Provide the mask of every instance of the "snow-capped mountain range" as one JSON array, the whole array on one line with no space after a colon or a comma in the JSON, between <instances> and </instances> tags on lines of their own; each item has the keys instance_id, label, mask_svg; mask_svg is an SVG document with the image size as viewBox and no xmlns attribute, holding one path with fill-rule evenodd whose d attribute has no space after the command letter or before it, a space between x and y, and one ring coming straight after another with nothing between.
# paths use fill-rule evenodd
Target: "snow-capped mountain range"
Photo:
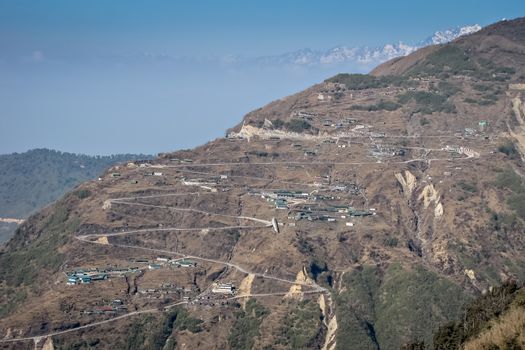
<instances>
[{"instance_id":1,"label":"snow-capped mountain range","mask_svg":"<svg viewBox=\"0 0 525 350\"><path fill-rule=\"evenodd\" d=\"M368 65L380 63L396 57L405 56L415 51L420 48L431 45L447 43L461 36L476 32L482 28L476 24L438 32L424 40L414 45L408 45L401 42L394 44L387 44L381 47L353 47L339 46L325 51L319 50L304 49L279 55L258 57L249 59L252 63L269 64L309 66L316 65L336 65L348 63ZM232 61L242 62L247 60L241 59Z\"/></svg>"}]
</instances>

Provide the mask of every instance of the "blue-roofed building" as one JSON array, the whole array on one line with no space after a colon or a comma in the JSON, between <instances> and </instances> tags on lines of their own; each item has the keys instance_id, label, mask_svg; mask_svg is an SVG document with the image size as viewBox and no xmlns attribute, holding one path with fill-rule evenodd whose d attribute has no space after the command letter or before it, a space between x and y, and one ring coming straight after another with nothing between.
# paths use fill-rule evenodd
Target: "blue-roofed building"
<instances>
[{"instance_id":1,"label":"blue-roofed building","mask_svg":"<svg viewBox=\"0 0 525 350\"><path fill-rule=\"evenodd\" d=\"M148 268L151 270L156 270L161 268L163 266L159 264L149 264Z\"/></svg>"},{"instance_id":2,"label":"blue-roofed building","mask_svg":"<svg viewBox=\"0 0 525 350\"><path fill-rule=\"evenodd\" d=\"M70 285L75 285L79 282L79 278L74 275L70 275L69 277L68 275L67 284Z\"/></svg>"}]
</instances>

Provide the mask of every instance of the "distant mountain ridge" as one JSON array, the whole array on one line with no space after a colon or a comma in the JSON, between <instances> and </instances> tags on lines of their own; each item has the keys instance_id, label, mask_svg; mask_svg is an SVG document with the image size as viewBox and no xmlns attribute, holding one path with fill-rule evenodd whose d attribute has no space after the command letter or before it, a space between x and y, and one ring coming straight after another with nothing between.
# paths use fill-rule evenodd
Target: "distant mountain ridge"
<instances>
[{"instance_id":1,"label":"distant mountain ridge","mask_svg":"<svg viewBox=\"0 0 525 350\"><path fill-rule=\"evenodd\" d=\"M106 156L91 156L57 151L46 149L34 149L23 153L16 153L0 155L0 217L15 218L24 218L28 216L34 211L55 200L77 185L88 180L95 178L111 165L129 160L153 158L149 155L121 154Z\"/></svg>"},{"instance_id":2,"label":"distant mountain ridge","mask_svg":"<svg viewBox=\"0 0 525 350\"><path fill-rule=\"evenodd\" d=\"M356 47L338 46L325 51L321 50L303 49L278 55L259 57L247 60L254 63L265 64L277 64L306 66L319 65L333 65L347 63L370 64L377 64L398 57L408 55L423 47L431 45L444 44L454 40L462 36L479 31L482 27L477 24L472 25L463 26L443 31L437 31L434 34L414 45L409 45L402 42L395 44L389 44L379 47Z\"/></svg>"}]
</instances>

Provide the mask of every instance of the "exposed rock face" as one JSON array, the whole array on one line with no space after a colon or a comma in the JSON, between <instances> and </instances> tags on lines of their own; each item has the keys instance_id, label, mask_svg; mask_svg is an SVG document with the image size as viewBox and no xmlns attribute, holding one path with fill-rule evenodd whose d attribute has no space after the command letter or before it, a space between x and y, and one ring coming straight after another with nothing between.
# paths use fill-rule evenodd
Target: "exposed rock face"
<instances>
[{"instance_id":1,"label":"exposed rock face","mask_svg":"<svg viewBox=\"0 0 525 350\"><path fill-rule=\"evenodd\" d=\"M398 180L402 187L405 194L406 194L407 198L411 198L413 192L417 185L417 181L415 177L409 170L405 170L405 176L404 176L400 173L396 173L395 175L397 180Z\"/></svg>"}]
</instances>

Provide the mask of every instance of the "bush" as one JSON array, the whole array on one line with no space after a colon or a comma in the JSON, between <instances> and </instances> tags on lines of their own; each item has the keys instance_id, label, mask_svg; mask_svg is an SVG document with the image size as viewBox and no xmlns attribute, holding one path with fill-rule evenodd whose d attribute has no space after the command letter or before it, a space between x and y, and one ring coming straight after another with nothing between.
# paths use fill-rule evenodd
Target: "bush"
<instances>
[{"instance_id":1,"label":"bush","mask_svg":"<svg viewBox=\"0 0 525 350\"><path fill-rule=\"evenodd\" d=\"M386 246L393 247L397 247L397 246L399 242L397 238L389 236L390 237L388 237L384 239L384 243Z\"/></svg>"},{"instance_id":2,"label":"bush","mask_svg":"<svg viewBox=\"0 0 525 350\"><path fill-rule=\"evenodd\" d=\"M275 129L281 129L285 124L285 122L284 121L280 119L277 119L272 121L272 124Z\"/></svg>"},{"instance_id":3,"label":"bush","mask_svg":"<svg viewBox=\"0 0 525 350\"><path fill-rule=\"evenodd\" d=\"M91 194L91 192L87 189L81 189L77 191L76 190L75 195L80 199L84 199L90 196Z\"/></svg>"},{"instance_id":4,"label":"bush","mask_svg":"<svg viewBox=\"0 0 525 350\"><path fill-rule=\"evenodd\" d=\"M421 126L425 126L430 124L430 122L426 117L425 119L424 117L420 119L420 124Z\"/></svg>"},{"instance_id":5,"label":"bush","mask_svg":"<svg viewBox=\"0 0 525 350\"><path fill-rule=\"evenodd\" d=\"M293 119L289 122L285 123L285 127L290 131L299 133L304 131L307 130L311 129L311 126L307 121L299 119Z\"/></svg>"},{"instance_id":6,"label":"bush","mask_svg":"<svg viewBox=\"0 0 525 350\"><path fill-rule=\"evenodd\" d=\"M518 159L519 157L519 153L515 146L516 145L512 142L507 142L507 143L498 147L498 151L505 154L506 155L511 159Z\"/></svg>"}]
</instances>

